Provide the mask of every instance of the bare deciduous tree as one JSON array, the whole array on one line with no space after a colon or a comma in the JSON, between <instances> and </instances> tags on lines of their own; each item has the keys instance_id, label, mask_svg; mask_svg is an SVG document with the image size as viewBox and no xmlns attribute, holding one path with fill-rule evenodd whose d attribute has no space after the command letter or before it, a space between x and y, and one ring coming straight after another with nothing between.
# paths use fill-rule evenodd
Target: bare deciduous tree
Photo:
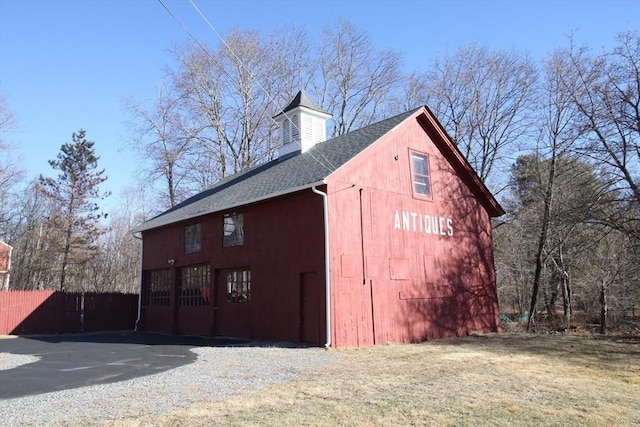
<instances>
[{"instance_id":1,"label":"bare deciduous tree","mask_svg":"<svg viewBox=\"0 0 640 427\"><path fill-rule=\"evenodd\" d=\"M161 174L166 183L169 205L174 206L177 201L231 174L239 172L273 159L278 143L278 129L273 119L298 91L310 85L319 105L335 115L335 136L383 117L394 100L393 95L401 77L399 54L389 50L375 50L367 33L344 21L340 21L336 27L329 28L323 33L317 53L310 49L311 43L305 31L296 27L282 29L266 35L256 31L233 29L215 50L199 42L193 42L171 50L177 65L168 71L167 95L159 95L155 111L149 111L131 103L133 140L144 160L152 159L154 164L142 166L156 180ZM179 183L186 191L176 195Z\"/></svg>"},{"instance_id":2,"label":"bare deciduous tree","mask_svg":"<svg viewBox=\"0 0 640 427\"><path fill-rule=\"evenodd\" d=\"M314 54L310 36L304 28L296 26L281 28L273 33L273 53L274 57L273 84L279 88L274 95L278 97L273 99L273 107L277 108L286 106L301 89L312 87L314 81L317 77L319 68L318 59Z\"/></svg>"},{"instance_id":3,"label":"bare deciduous tree","mask_svg":"<svg viewBox=\"0 0 640 427\"><path fill-rule=\"evenodd\" d=\"M577 148L581 154L594 160L610 175L612 186L627 194L629 202L633 205L631 209L636 215L640 214L640 128L640 35L636 33L625 33L618 37L619 45L610 53L595 55L586 47L565 49L563 53L569 58L569 64L565 84L571 93L572 99L581 114L579 123L587 138L584 143ZM632 223L634 229L638 226Z\"/></svg>"},{"instance_id":4,"label":"bare deciduous tree","mask_svg":"<svg viewBox=\"0 0 640 427\"><path fill-rule=\"evenodd\" d=\"M539 140L541 145L547 153L549 165L541 179L541 194L543 202L542 215L539 232L537 238L537 248L535 254L535 266L527 329L531 331L534 326L542 271L546 259L549 231L552 218L553 204L557 202L556 193L556 183L557 163L570 149L580 135L572 124L575 119L575 111L570 101L571 94L564 90L562 84L564 68L563 63L564 58L559 54L552 54L545 65L545 82L542 99L540 136Z\"/></svg>"},{"instance_id":5,"label":"bare deciduous tree","mask_svg":"<svg viewBox=\"0 0 640 427\"><path fill-rule=\"evenodd\" d=\"M388 49L376 50L367 31L359 29L348 21L340 20L337 24L326 28L321 37L319 47L319 57L320 73L313 92L321 106L327 111L333 114L334 126L332 136L338 136L379 120L389 113L389 108L392 104L395 93L401 82L401 57L398 52Z\"/></svg>"},{"instance_id":6,"label":"bare deciduous tree","mask_svg":"<svg viewBox=\"0 0 640 427\"><path fill-rule=\"evenodd\" d=\"M96 292L113 292L134 293L138 292L139 284L140 260L140 252L141 242L130 234L130 230L141 221L140 217L126 209L122 209L109 216L109 220L106 225L106 229L100 240L100 246L98 252L86 269L86 289Z\"/></svg>"},{"instance_id":7,"label":"bare deciduous tree","mask_svg":"<svg viewBox=\"0 0 640 427\"><path fill-rule=\"evenodd\" d=\"M131 101L127 103L127 108L133 116L129 122L132 135L131 147L145 162L140 171L144 181L152 186L162 181L159 192L162 208L169 208L174 206L194 189L189 186L191 171L188 158L194 148L194 138L183 115L183 106L180 97L160 87L157 90L154 105L147 109Z\"/></svg>"},{"instance_id":8,"label":"bare deciduous tree","mask_svg":"<svg viewBox=\"0 0 640 427\"><path fill-rule=\"evenodd\" d=\"M460 49L452 55L436 58L423 76L416 75L409 81L414 88L409 90L415 98L415 88L423 91L423 102L430 106L445 128L483 181L492 186L496 174L514 160L510 155L517 149L518 145L531 128L530 116L535 104L537 75L534 63L528 56L515 52L494 52L476 45L470 45Z\"/></svg>"},{"instance_id":9,"label":"bare deciduous tree","mask_svg":"<svg viewBox=\"0 0 640 427\"><path fill-rule=\"evenodd\" d=\"M12 209L12 216L9 239L14 247L12 258L12 280L11 284L13 289L39 289L50 288L54 280L54 273L57 269L54 263L57 259L57 254L49 252L46 244L49 231L46 221L51 210L51 203L45 198L36 180L24 189Z\"/></svg>"},{"instance_id":10,"label":"bare deciduous tree","mask_svg":"<svg viewBox=\"0 0 640 427\"><path fill-rule=\"evenodd\" d=\"M0 238L8 241L11 240L13 216L15 212L15 208L19 207L18 201L20 196L22 183L25 175L24 171L20 167L20 160L11 141L7 140L7 136L12 134L17 128L17 121L14 114L8 107L6 98L0 94L0 190L0 230Z\"/></svg>"},{"instance_id":11,"label":"bare deciduous tree","mask_svg":"<svg viewBox=\"0 0 640 427\"><path fill-rule=\"evenodd\" d=\"M586 48L569 52L576 89L573 93L576 104L583 116L582 125L591 138L586 148L599 160L609 166L621 181L625 181L635 198L640 202L640 191L632 172L637 172L640 159L640 115L639 111L640 99L640 37L627 34L622 38L623 44L611 54L592 58Z\"/></svg>"},{"instance_id":12,"label":"bare deciduous tree","mask_svg":"<svg viewBox=\"0 0 640 427\"><path fill-rule=\"evenodd\" d=\"M201 44L189 44L186 49L175 49L174 53L179 65L171 72L172 84L185 100L190 117L197 125L194 134L199 142L200 160L211 175L203 180L210 184L230 174L238 172L270 159L275 151L275 145L270 136L275 127L270 115L275 113L273 103L280 87L276 73L280 68L275 56L278 45L272 38L263 39L258 32L234 30L226 39L224 44L214 51Z\"/></svg>"}]
</instances>

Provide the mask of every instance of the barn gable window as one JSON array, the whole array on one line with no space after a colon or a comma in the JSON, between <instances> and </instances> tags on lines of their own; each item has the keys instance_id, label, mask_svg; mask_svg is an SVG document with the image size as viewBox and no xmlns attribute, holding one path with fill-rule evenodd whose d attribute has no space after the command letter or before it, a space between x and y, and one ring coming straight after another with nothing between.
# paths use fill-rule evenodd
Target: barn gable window
<instances>
[{"instance_id":1,"label":"barn gable window","mask_svg":"<svg viewBox=\"0 0 640 427\"><path fill-rule=\"evenodd\" d=\"M169 306L170 304L172 280L172 274L171 269L161 269L157 270L146 270L143 274L143 285L145 300L144 302L145 306L159 307L164 306Z\"/></svg>"},{"instance_id":2,"label":"barn gable window","mask_svg":"<svg viewBox=\"0 0 640 427\"><path fill-rule=\"evenodd\" d=\"M251 299L251 270L237 270L235 271L231 271L227 273L227 301L231 303L249 303Z\"/></svg>"},{"instance_id":3,"label":"barn gable window","mask_svg":"<svg viewBox=\"0 0 640 427\"><path fill-rule=\"evenodd\" d=\"M193 266L180 268L179 285L179 306L203 306L210 305L210 265L205 265Z\"/></svg>"},{"instance_id":4,"label":"barn gable window","mask_svg":"<svg viewBox=\"0 0 640 427\"><path fill-rule=\"evenodd\" d=\"M415 197L431 199L432 195L429 163L429 159L427 154L414 151L410 151L412 182L413 194Z\"/></svg>"},{"instance_id":5,"label":"barn gable window","mask_svg":"<svg viewBox=\"0 0 640 427\"><path fill-rule=\"evenodd\" d=\"M223 216L223 246L225 247L240 246L244 244L244 221L242 213L230 213Z\"/></svg>"},{"instance_id":6,"label":"barn gable window","mask_svg":"<svg viewBox=\"0 0 640 427\"><path fill-rule=\"evenodd\" d=\"M184 230L185 244L185 254L188 254L198 252L201 250L201 227L199 222L195 224L187 225Z\"/></svg>"}]
</instances>

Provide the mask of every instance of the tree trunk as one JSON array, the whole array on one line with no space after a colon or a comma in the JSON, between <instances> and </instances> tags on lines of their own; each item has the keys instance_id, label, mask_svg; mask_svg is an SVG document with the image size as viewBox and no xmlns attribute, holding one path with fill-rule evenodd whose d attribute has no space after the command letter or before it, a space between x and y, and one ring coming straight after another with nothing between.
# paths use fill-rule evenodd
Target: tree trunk
<instances>
[{"instance_id":1,"label":"tree trunk","mask_svg":"<svg viewBox=\"0 0 640 427\"><path fill-rule=\"evenodd\" d=\"M544 286L542 290L543 292L543 297L547 316L553 316L552 301L552 296L549 295L549 287L552 286L553 276L547 286Z\"/></svg>"},{"instance_id":2,"label":"tree trunk","mask_svg":"<svg viewBox=\"0 0 640 427\"><path fill-rule=\"evenodd\" d=\"M547 311L550 316L555 320L557 317L556 303L558 298L559 278L557 269L553 268L551 274L549 281L549 288L551 292L547 306Z\"/></svg>"},{"instance_id":3,"label":"tree trunk","mask_svg":"<svg viewBox=\"0 0 640 427\"><path fill-rule=\"evenodd\" d=\"M564 258L562 254L562 248L560 248L560 252L559 262L560 260L561 287L563 299L563 305L564 323L565 327L570 328L572 310L571 303L571 290L570 286L569 275L566 269L564 262Z\"/></svg>"},{"instance_id":4,"label":"tree trunk","mask_svg":"<svg viewBox=\"0 0 640 427\"><path fill-rule=\"evenodd\" d=\"M69 256L71 249L72 228L73 224L73 220L70 213L66 222L65 239L62 257L61 270L60 287L60 291L64 291L65 289L66 270L69 262ZM71 208L69 210L71 213Z\"/></svg>"},{"instance_id":5,"label":"tree trunk","mask_svg":"<svg viewBox=\"0 0 640 427\"><path fill-rule=\"evenodd\" d=\"M547 239L550 222L551 205L553 196L556 165L556 147L555 140L550 161L550 165L544 201L544 207L543 216L536 255L536 264L533 283L531 302L529 312L529 316L527 324L527 331L532 332L535 326L535 317L539 291L544 259L544 249Z\"/></svg>"},{"instance_id":6,"label":"tree trunk","mask_svg":"<svg viewBox=\"0 0 640 427\"><path fill-rule=\"evenodd\" d=\"M606 334L607 330L607 310L608 312L606 293L607 287L604 280L599 288L600 314L600 334Z\"/></svg>"},{"instance_id":7,"label":"tree trunk","mask_svg":"<svg viewBox=\"0 0 640 427\"><path fill-rule=\"evenodd\" d=\"M565 272L563 272L561 286L562 290L563 302L564 326L568 328L570 327L572 310L571 305L571 292L568 274Z\"/></svg>"}]
</instances>

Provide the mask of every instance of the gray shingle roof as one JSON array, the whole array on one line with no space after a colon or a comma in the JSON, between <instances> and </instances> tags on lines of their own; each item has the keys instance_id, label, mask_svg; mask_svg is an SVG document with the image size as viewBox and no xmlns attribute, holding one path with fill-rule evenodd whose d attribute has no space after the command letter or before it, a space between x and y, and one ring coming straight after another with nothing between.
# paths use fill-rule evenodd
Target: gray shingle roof
<instances>
[{"instance_id":1,"label":"gray shingle roof","mask_svg":"<svg viewBox=\"0 0 640 427\"><path fill-rule=\"evenodd\" d=\"M189 198L172 208L134 228L134 233L160 227L190 218L233 208L313 186L321 183L329 175L418 110L415 109L348 133L316 145L303 154L299 152L255 167L243 172L227 177L200 193Z\"/></svg>"}]
</instances>

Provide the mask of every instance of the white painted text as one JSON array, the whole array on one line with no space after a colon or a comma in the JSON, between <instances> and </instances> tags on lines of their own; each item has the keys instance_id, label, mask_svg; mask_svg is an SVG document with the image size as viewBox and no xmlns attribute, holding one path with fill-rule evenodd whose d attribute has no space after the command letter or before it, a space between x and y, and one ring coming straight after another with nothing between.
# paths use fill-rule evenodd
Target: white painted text
<instances>
[{"instance_id":1,"label":"white painted text","mask_svg":"<svg viewBox=\"0 0 640 427\"><path fill-rule=\"evenodd\" d=\"M449 218L413 212L395 210L394 229L398 230L418 232L422 233L446 236L452 237L454 233L453 224L453 220Z\"/></svg>"}]
</instances>

